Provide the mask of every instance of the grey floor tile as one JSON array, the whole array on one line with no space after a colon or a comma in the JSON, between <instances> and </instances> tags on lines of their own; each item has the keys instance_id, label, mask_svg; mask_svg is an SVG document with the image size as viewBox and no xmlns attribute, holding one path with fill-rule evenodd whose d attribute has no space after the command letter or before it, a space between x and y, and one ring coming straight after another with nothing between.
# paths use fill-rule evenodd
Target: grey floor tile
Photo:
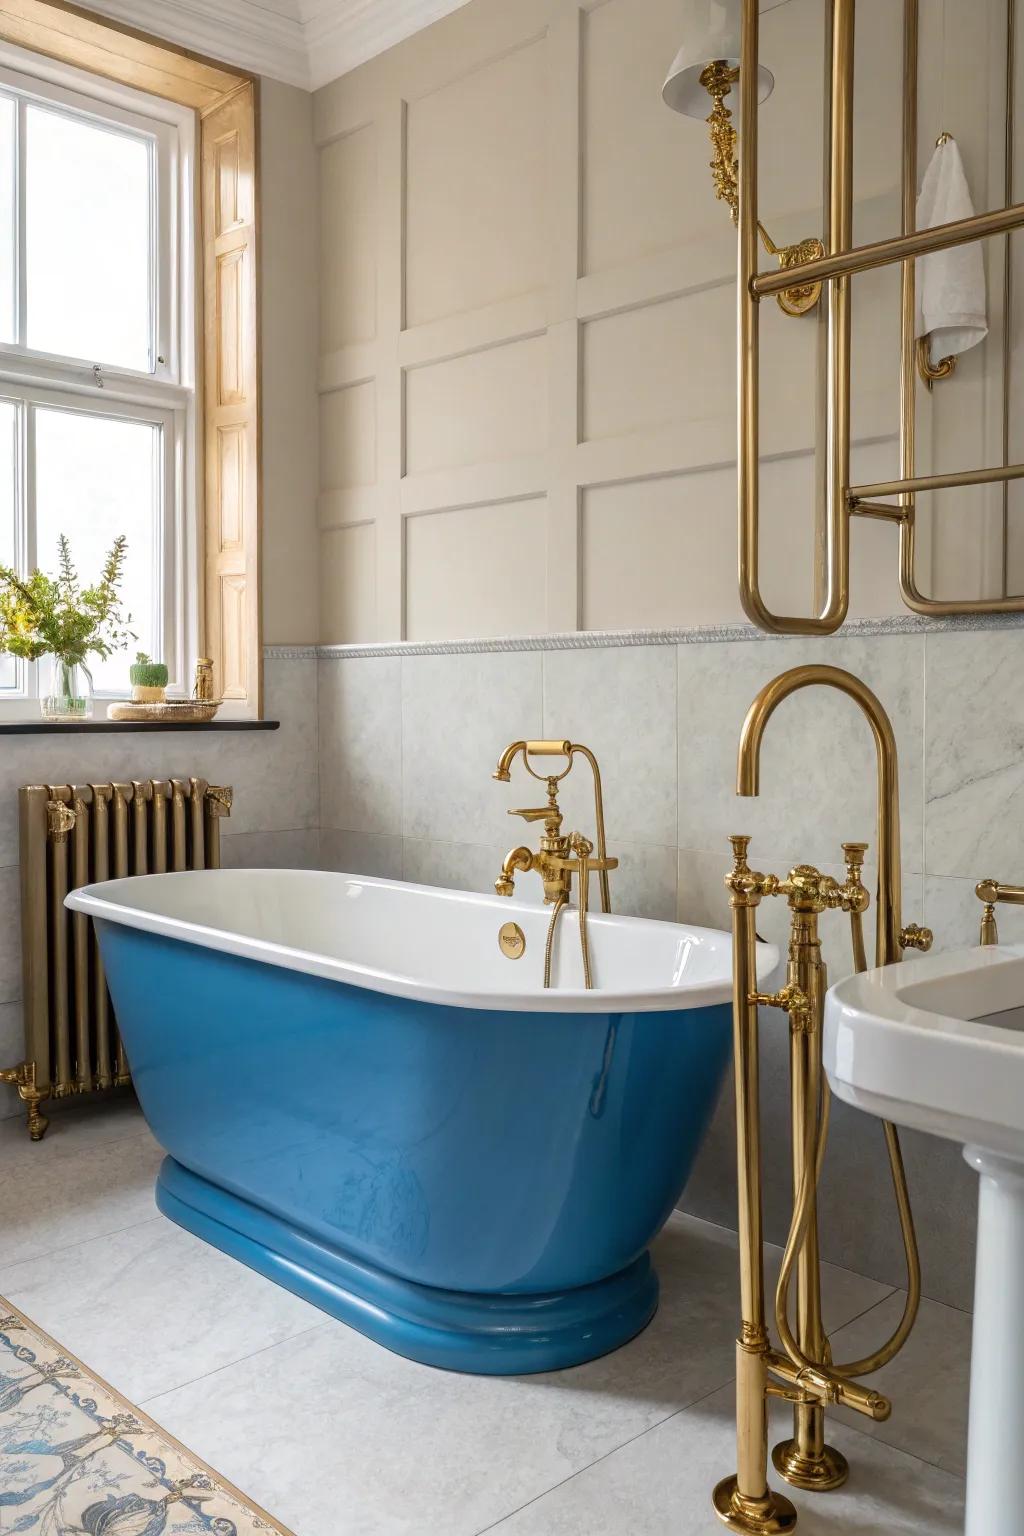
<instances>
[{"instance_id":1,"label":"grey floor tile","mask_svg":"<svg viewBox=\"0 0 1024 1536\"><path fill-rule=\"evenodd\" d=\"M95 1124L90 1132L69 1122L65 1134L31 1145L21 1129L21 1138L11 1136L11 1129L20 1130L16 1122L2 1122L4 1146L0 1151L6 1176L0 1183L0 1269L110 1234L152 1219L155 1213L153 1185L163 1154L140 1118L132 1122L135 1129L109 1140Z\"/></svg>"},{"instance_id":2,"label":"grey floor tile","mask_svg":"<svg viewBox=\"0 0 1024 1536\"><path fill-rule=\"evenodd\" d=\"M865 1380L890 1396L894 1404L891 1418L883 1423L868 1423L847 1412L842 1414L866 1433L961 1476L965 1470L972 1320L965 1312L924 1299L911 1336L899 1355L884 1369ZM891 1335L902 1313L905 1293L899 1292L831 1337L835 1359L842 1361L862 1357Z\"/></svg>"},{"instance_id":3,"label":"grey floor tile","mask_svg":"<svg viewBox=\"0 0 1024 1536\"><path fill-rule=\"evenodd\" d=\"M134 1402L196 1379L325 1322L325 1314L156 1214L143 1224L37 1259L0 1269L0 1293Z\"/></svg>"},{"instance_id":4,"label":"grey floor tile","mask_svg":"<svg viewBox=\"0 0 1024 1536\"><path fill-rule=\"evenodd\" d=\"M490 1529L498 1536L708 1536L718 1528L709 1497L715 1484L736 1468L731 1385L613 1453ZM840 1425L833 1438L851 1461L851 1477L845 1488L821 1496L785 1489L798 1509L798 1529L802 1536L837 1536L875 1530L889 1536L960 1536L963 1518L963 1487L960 1479ZM773 1436L786 1432L783 1415L773 1415Z\"/></svg>"}]
</instances>

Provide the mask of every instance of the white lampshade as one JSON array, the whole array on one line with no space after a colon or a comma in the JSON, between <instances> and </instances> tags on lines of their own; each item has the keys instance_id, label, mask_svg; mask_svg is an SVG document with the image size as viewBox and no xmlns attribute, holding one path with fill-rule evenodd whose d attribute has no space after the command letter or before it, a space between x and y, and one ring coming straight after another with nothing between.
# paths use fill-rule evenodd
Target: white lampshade
<instances>
[{"instance_id":1,"label":"white lampshade","mask_svg":"<svg viewBox=\"0 0 1024 1536\"><path fill-rule=\"evenodd\" d=\"M707 64L721 59L736 68L740 64L741 0L682 0L682 34L685 40L672 65L663 88L663 99L671 109L703 120L709 110L707 90L700 84L700 76ZM758 101L763 102L770 95L774 85L774 75L761 63L758 73ZM784 0L760 0L759 9L762 13L784 2Z\"/></svg>"}]
</instances>

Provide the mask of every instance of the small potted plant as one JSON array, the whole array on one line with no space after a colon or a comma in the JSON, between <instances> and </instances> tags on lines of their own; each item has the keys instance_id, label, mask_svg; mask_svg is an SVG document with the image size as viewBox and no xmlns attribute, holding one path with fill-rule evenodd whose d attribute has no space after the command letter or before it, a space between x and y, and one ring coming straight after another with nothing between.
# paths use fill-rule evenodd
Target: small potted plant
<instances>
[{"instance_id":1,"label":"small potted plant","mask_svg":"<svg viewBox=\"0 0 1024 1536\"><path fill-rule=\"evenodd\" d=\"M166 698L166 689L169 678L169 671L166 664L155 662L144 652L139 651L136 656L136 661L131 665L129 674L133 701L148 703L163 703Z\"/></svg>"},{"instance_id":2,"label":"small potted plant","mask_svg":"<svg viewBox=\"0 0 1024 1536\"><path fill-rule=\"evenodd\" d=\"M63 533L58 539L58 574L52 578L38 568L23 581L12 568L0 565L0 650L30 662L48 656L53 659L49 689L41 694L41 712L46 719L89 719L92 713L92 681L86 658L94 655L105 659L136 637L128 627L130 616L123 613L119 591L128 543L124 534L115 539L96 585L82 588L73 563L69 541Z\"/></svg>"}]
</instances>

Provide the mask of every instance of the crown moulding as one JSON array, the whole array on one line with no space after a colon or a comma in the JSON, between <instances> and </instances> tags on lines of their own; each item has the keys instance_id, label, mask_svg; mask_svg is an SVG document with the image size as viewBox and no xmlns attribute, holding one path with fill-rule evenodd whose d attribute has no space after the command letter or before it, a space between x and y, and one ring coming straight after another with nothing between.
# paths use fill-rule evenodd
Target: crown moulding
<instances>
[{"instance_id":1,"label":"crown moulding","mask_svg":"<svg viewBox=\"0 0 1024 1536\"><path fill-rule=\"evenodd\" d=\"M222 62L313 91L464 5L467 0L85 0L89 9Z\"/></svg>"}]
</instances>

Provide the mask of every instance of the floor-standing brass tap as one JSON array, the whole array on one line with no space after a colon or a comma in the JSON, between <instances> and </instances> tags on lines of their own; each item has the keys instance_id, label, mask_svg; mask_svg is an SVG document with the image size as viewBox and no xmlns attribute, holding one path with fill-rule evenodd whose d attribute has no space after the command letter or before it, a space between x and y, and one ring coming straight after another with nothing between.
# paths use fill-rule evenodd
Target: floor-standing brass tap
<instances>
[{"instance_id":1,"label":"floor-standing brass tap","mask_svg":"<svg viewBox=\"0 0 1024 1536\"><path fill-rule=\"evenodd\" d=\"M786 880L752 871L747 862L748 837L733 837L733 868L726 878L733 918L734 1013L742 1326L737 1346L737 1473L716 1486L713 1506L728 1528L752 1536L792 1531L797 1515L790 1501L769 1488L767 1480L767 1397L780 1395L794 1403L794 1434L773 1452L775 1466L793 1485L817 1491L838 1486L848 1474L845 1459L824 1441L825 1405L840 1402L876 1419L887 1417L891 1407L883 1397L856 1385L854 1379L876 1370L898 1352L910 1332L920 1299L920 1267L896 1128L884 1126L908 1268L908 1295L903 1317L891 1338L870 1356L843 1365L832 1362L821 1319L816 1197L827 1132L829 1096L821 1065L821 1032L826 975L819 950L818 917L836 907L850 913L855 968L866 966L861 918L869 899L861 881L865 844L843 844L848 878L841 885L809 866L796 866ZM792 669L767 684L751 706L742 730L737 763L737 793L758 794L760 749L766 724L779 703L800 688L816 685L835 687L855 700L869 721L876 745L877 779L878 884L875 964L882 965L901 959L904 947L929 948L931 933L914 925L902 927L897 750L890 721L876 696L856 676L831 666L811 665ZM782 1008L790 1015L794 1210L777 1289L775 1317L783 1352L772 1350L765 1323L758 1060L758 1004ZM754 966L756 909L763 897L786 896L792 916L786 986L772 997L757 993ZM789 1318L789 1288L796 1273L796 1323Z\"/></svg>"},{"instance_id":2,"label":"floor-standing brass tap","mask_svg":"<svg viewBox=\"0 0 1024 1536\"><path fill-rule=\"evenodd\" d=\"M501 782L510 782L512 762L521 753L524 765L533 778L546 784L547 802L543 807L510 809L508 815L521 816L528 822L543 821L544 831L538 852L519 845L506 856L494 888L499 896L512 896L516 871L539 873L543 882L545 902L554 906L545 949L544 987L550 986L554 934L560 915L571 899L573 876L577 876L580 937L586 988L591 986L590 954L586 923L589 906L589 875L599 873L603 911L611 911L608 872L618 866L618 860L607 856L601 776L595 755L587 746L567 741L518 741L509 745L500 756L493 778ZM596 832L596 858L594 844L578 833L562 833L563 817L557 801L558 784L571 772L575 755L583 756L590 764L593 779ZM530 756L560 756L567 760L562 773L542 775L531 766Z\"/></svg>"}]
</instances>

